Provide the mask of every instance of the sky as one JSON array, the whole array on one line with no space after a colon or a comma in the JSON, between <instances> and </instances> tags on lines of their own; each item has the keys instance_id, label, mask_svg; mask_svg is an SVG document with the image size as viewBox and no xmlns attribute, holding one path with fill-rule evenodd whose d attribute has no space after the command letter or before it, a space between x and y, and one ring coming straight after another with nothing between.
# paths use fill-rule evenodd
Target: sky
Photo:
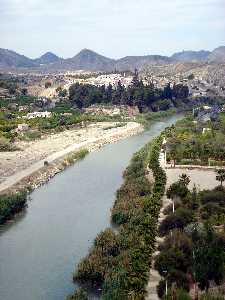
<instances>
[{"instance_id":1,"label":"sky","mask_svg":"<svg viewBox=\"0 0 225 300\"><path fill-rule=\"evenodd\" d=\"M212 50L217 47L225 44L225 0L0 0L0 48L7 48L35 59L49 50L63 58L72 57L84 48L91 49L103 55L113 58L118 58L129 55L142 55L153 54L170 55L175 52L186 50Z\"/></svg>"}]
</instances>

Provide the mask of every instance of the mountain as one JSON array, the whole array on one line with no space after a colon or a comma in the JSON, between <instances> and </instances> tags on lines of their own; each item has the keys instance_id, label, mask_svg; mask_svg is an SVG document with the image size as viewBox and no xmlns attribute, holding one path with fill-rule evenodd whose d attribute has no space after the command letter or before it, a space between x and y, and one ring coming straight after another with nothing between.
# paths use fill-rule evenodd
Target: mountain
<instances>
[{"instance_id":1,"label":"mountain","mask_svg":"<svg viewBox=\"0 0 225 300\"><path fill-rule=\"evenodd\" d=\"M209 57L209 61L212 62L225 62L225 46L220 46L222 47L219 47L215 49L210 53Z\"/></svg>"},{"instance_id":2,"label":"mountain","mask_svg":"<svg viewBox=\"0 0 225 300\"><path fill-rule=\"evenodd\" d=\"M108 71L112 70L115 62L115 60L113 59L108 58L88 49L83 49L83 50L73 57L65 60L66 64L73 68L77 70L83 70L98 71L96 70L103 71Z\"/></svg>"},{"instance_id":3,"label":"mountain","mask_svg":"<svg viewBox=\"0 0 225 300\"><path fill-rule=\"evenodd\" d=\"M31 59L23 55L21 55L13 51L6 49L4 49L0 48L0 67L3 68L13 68L11 67L18 68L24 68L35 67L39 65Z\"/></svg>"},{"instance_id":4,"label":"mountain","mask_svg":"<svg viewBox=\"0 0 225 300\"><path fill-rule=\"evenodd\" d=\"M88 49L84 49L71 58L63 59L50 52L46 53L39 58L33 60L10 50L4 49L0 49L0 69L21 68L31 68L41 72L53 72L71 70L100 71L112 71L116 69L121 71L138 69L142 69L146 66L165 66L169 64L196 63L225 63L225 46L217 48L211 52L203 50L199 51L184 51L175 53L170 57L158 55L134 56L127 56L117 60L106 57Z\"/></svg>"},{"instance_id":5,"label":"mountain","mask_svg":"<svg viewBox=\"0 0 225 300\"><path fill-rule=\"evenodd\" d=\"M183 62L200 61L205 61L207 60L209 55L210 55L210 51L200 50L202 51L184 51L176 53L171 56L171 59L176 62Z\"/></svg>"},{"instance_id":6,"label":"mountain","mask_svg":"<svg viewBox=\"0 0 225 300\"><path fill-rule=\"evenodd\" d=\"M130 70L130 69L134 70L135 68L139 69L144 67L146 65L160 65L169 63L171 61L169 57L157 55L148 55L144 56L128 56L120 59L116 61L115 68L118 70Z\"/></svg>"},{"instance_id":7,"label":"mountain","mask_svg":"<svg viewBox=\"0 0 225 300\"><path fill-rule=\"evenodd\" d=\"M34 60L37 64L49 64L54 63L59 61L61 59L58 56L51 52L46 52L46 53L41 56L41 57Z\"/></svg>"}]
</instances>

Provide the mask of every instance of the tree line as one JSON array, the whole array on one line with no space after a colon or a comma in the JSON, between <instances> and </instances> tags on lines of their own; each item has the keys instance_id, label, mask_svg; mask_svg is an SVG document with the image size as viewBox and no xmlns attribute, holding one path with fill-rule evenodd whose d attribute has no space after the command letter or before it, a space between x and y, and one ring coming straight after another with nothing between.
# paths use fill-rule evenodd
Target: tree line
<instances>
[{"instance_id":1,"label":"tree line","mask_svg":"<svg viewBox=\"0 0 225 300\"><path fill-rule=\"evenodd\" d=\"M188 86L181 84L177 84L172 87L169 83L162 89L156 88L152 82L147 85L144 85L142 80L139 79L139 76L136 70L133 79L130 86L126 87L119 81L115 89L110 83L107 87L104 85L100 86L100 87L89 84L84 84L76 83L72 85L69 90L69 98L73 105L80 109L86 107L90 106L94 104L106 104L119 105L138 106L140 113L145 109L149 109L153 111L166 110L170 108L178 105L177 99L178 100L182 101L188 98L189 92Z\"/></svg>"}]
</instances>

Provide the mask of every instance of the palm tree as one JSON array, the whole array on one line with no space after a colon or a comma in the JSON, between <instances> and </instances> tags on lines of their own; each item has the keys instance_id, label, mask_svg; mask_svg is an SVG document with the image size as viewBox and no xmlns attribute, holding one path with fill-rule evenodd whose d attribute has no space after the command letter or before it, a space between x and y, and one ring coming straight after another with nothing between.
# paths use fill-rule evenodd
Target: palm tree
<instances>
[{"instance_id":1,"label":"palm tree","mask_svg":"<svg viewBox=\"0 0 225 300\"><path fill-rule=\"evenodd\" d=\"M190 178L187 174L183 173L183 174L179 176L179 181L183 183L186 187L188 186L190 182Z\"/></svg>"},{"instance_id":2,"label":"palm tree","mask_svg":"<svg viewBox=\"0 0 225 300\"><path fill-rule=\"evenodd\" d=\"M222 187L224 180L225 182L225 169L218 169L220 170L216 170L217 175L216 176L216 180L219 181L220 181Z\"/></svg>"}]
</instances>

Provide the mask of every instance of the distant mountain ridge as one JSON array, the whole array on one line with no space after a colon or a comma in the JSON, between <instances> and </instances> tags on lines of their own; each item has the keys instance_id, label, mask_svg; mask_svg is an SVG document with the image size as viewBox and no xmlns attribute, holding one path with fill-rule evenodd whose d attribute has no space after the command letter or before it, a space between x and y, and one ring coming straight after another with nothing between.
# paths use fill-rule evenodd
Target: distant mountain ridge
<instances>
[{"instance_id":1,"label":"distant mountain ridge","mask_svg":"<svg viewBox=\"0 0 225 300\"><path fill-rule=\"evenodd\" d=\"M0 67L4 68L5 67L11 67L18 68L23 67L27 68L32 67L37 67L38 65L35 61L23 55L21 55L11 50L5 49L0 48Z\"/></svg>"},{"instance_id":2,"label":"distant mountain ridge","mask_svg":"<svg viewBox=\"0 0 225 300\"><path fill-rule=\"evenodd\" d=\"M47 64L54 63L60 61L60 58L58 56L51 52L47 52L40 57L41 58L34 59L35 62L39 64Z\"/></svg>"},{"instance_id":3,"label":"distant mountain ridge","mask_svg":"<svg viewBox=\"0 0 225 300\"><path fill-rule=\"evenodd\" d=\"M3 49L0 48L0 69L21 68L34 68L41 71L74 70L97 71L111 71L116 69L121 71L126 70L131 70L143 68L146 65L162 65L180 62L206 62L225 63L225 46L221 46L213 50L212 52L203 50L197 51L186 51L178 52L169 57L160 55L132 56L128 56L118 59L113 59L106 57L88 49L83 49L76 55L71 58L63 59L51 52L46 53L40 57L35 59L31 59L23 55L21 55L11 50Z\"/></svg>"},{"instance_id":4,"label":"distant mountain ridge","mask_svg":"<svg viewBox=\"0 0 225 300\"><path fill-rule=\"evenodd\" d=\"M184 62L195 61L207 61L208 58L211 52L209 51L202 50L198 51L184 51L176 53L171 56L171 59L174 61Z\"/></svg>"}]
</instances>

